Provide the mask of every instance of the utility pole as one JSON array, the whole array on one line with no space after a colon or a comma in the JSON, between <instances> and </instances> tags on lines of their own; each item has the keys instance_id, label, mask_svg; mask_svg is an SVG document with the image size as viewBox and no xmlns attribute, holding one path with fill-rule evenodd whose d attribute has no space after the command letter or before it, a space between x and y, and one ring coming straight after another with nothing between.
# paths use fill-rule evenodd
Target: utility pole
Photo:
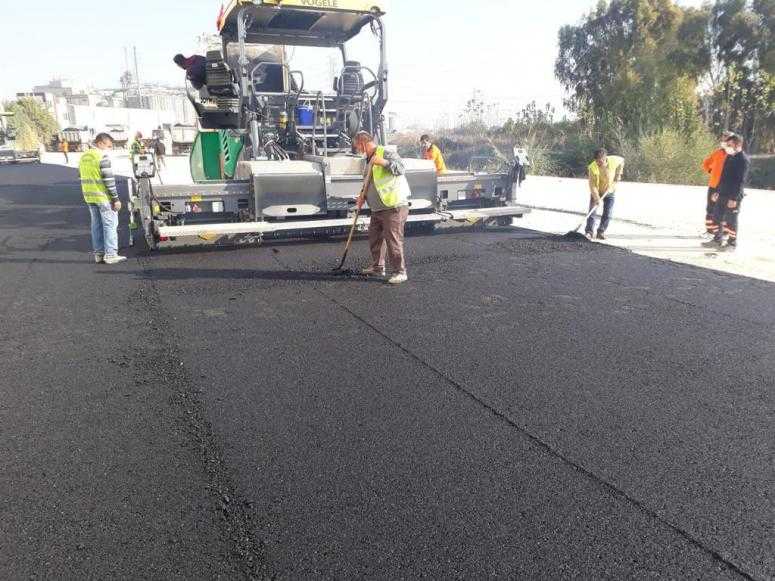
<instances>
[{"instance_id":1,"label":"utility pole","mask_svg":"<svg viewBox=\"0 0 775 581\"><path fill-rule=\"evenodd\" d=\"M134 53L134 58L135 78L136 88L139 95L140 87L139 71L138 64L137 51L137 47L135 46L133 47Z\"/></svg>"},{"instance_id":2,"label":"utility pole","mask_svg":"<svg viewBox=\"0 0 775 581\"><path fill-rule=\"evenodd\" d=\"M130 71L129 62L128 49L125 45L123 48L125 65L124 70L121 75L120 79L125 107L128 102L129 90L132 85L132 80L131 82L132 75Z\"/></svg>"}]
</instances>

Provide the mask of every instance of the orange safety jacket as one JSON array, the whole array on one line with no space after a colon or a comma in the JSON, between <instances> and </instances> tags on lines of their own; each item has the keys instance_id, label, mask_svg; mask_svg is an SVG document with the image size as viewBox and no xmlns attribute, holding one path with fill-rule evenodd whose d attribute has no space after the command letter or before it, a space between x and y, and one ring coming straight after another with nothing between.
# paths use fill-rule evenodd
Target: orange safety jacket
<instances>
[{"instance_id":1,"label":"orange safety jacket","mask_svg":"<svg viewBox=\"0 0 775 581\"><path fill-rule=\"evenodd\" d=\"M705 159L702 166L705 172L710 174L709 183L709 188L717 188L720 183L724 166L727 156L726 152L722 149L717 149Z\"/></svg>"},{"instance_id":2,"label":"orange safety jacket","mask_svg":"<svg viewBox=\"0 0 775 581\"><path fill-rule=\"evenodd\" d=\"M445 173L447 169L443 156L439 148L435 145L431 145L430 149L424 151L423 154L424 159L433 161L436 167L437 173L440 174Z\"/></svg>"}]
</instances>

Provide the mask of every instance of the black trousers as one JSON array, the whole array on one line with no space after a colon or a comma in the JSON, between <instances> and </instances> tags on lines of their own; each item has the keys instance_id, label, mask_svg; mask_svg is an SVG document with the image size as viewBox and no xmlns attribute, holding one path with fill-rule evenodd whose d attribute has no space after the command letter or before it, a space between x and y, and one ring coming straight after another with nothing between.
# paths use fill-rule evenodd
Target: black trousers
<instances>
[{"instance_id":1,"label":"black trousers","mask_svg":"<svg viewBox=\"0 0 775 581\"><path fill-rule=\"evenodd\" d=\"M713 200L713 196L717 194L717 189L709 186L707 195L706 212L706 217L705 221L706 231L711 234L716 234L719 227L714 218L715 210L715 203Z\"/></svg>"},{"instance_id":2,"label":"black trousers","mask_svg":"<svg viewBox=\"0 0 775 581\"><path fill-rule=\"evenodd\" d=\"M737 201L737 206L731 210L728 206L730 198L719 196L714 208L714 221L718 226L714 233L716 238L721 239L724 235L728 235L730 241L736 242L738 237L738 221L741 208L742 200Z\"/></svg>"}]
</instances>

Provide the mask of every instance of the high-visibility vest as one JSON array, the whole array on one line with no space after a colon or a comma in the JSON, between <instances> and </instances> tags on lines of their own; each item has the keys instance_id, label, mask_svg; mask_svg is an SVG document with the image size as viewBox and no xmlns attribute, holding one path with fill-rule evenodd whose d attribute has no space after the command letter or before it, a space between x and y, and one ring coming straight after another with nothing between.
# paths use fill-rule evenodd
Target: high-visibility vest
<instances>
[{"instance_id":1,"label":"high-visibility vest","mask_svg":"<svg viewBox=\"0 0 775 581\"><path fill-rule=\"evenodd\" d=\"M84 200L88 204L95 204L110 203L110 198L107 188L103 182L100 164L104 154L100 149L89 149L81 158L79 166L80 179Z\"/></svg>"},{"instance_id":2,"label":"high-visibility vest","mask_svg":"<svg viewBox=\"0 0 775 581\"><path fill-rule=\"evenodd\" d=\"M720 183L723 171L723 169L727 156L726 152L722 149L717 149L707 158L703 161L703 169L710 174L709 179L709 188L717 188Z\"/></svg>"},{"instance_id":3,"label":"high-visibility vest","mask_svg":"<svg viewBox=\"0 0 775 581\"><path fill-rule=\"evenodd\" d=\"M373 168L373 180L375 188L383 205L387 208L395 208L408 201L411 194L408 182L405 175L394 175L389 169L376 165ZM385 150L383 146L379 146L374 154L383 159Z\"/></svg>"},{"instance_id":4,"label":"high-visibility vest","mask_svg":"<svg viewBox=\"0 0 775 581\"><path fill-rule=\"evenodd\" d=\"M600 191L600 186L605 184L611 193L615 193L615 188L611 190L618 169L623 166L625 161L623 157L617 156L607 156L607 171L606 179L601 179L602 175L601 169L596 161L591 162L588 168L590 179L590 184L595 186L601 196L609 192Z\"/></svg>"},{"instance_id":5,"label":"high-visibility vest","mask_svg":"<svg viewBox=\"0 0 775 581\"><path fill-rule=\"evenodd\" d=\"M430 148L423 153L423 158L434 162L438 174L442 174L447 172L447 168L442 154L440 149L433 143Z\"/></svg>"}]
</instances>

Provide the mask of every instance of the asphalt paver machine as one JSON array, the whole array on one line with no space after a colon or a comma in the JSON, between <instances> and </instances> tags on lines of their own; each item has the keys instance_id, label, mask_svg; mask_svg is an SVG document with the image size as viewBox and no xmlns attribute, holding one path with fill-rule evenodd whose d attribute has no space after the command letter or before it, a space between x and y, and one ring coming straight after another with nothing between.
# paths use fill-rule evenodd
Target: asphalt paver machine
<instances>
[{"instance_id":1,"label":"asphalt paver machine","mask_svg":"<svg viewBox=\"0 0 775 581\"><path fill-rule=\"evenodd\" d=\"M389 77L386 46L385 8L372 0L233 0L222 12L219 21L221 48L207 52L206 85L199 91L188 85L189 96L198 115L201 132L191 156L194 185L154 185L152 155L134 159L135 177L130 189L131 221L149 248L211 244L251 244L270 237L302 237L337 234L350 227L366 161L352 151L353 136L364 129L386 144L384 109L388 101ZM517 155L499 170L491 173L453 172L438 176L432 161L404 158L411 191L409 227L426 229L445 221L506 223L529 211L517 203L516 197L524 170L524 157ZM340 55L339 69L332 86L324 90L306 86L303 70L292 70L285 58L288 47L316 47ZM371 68L351 58L347 44L358 35L371 31L378 51L378 66ZM366 229L370 216L366 207L358 227ZM321 54L320 66L331 66Z\"/></svg>"}]
</instances>

